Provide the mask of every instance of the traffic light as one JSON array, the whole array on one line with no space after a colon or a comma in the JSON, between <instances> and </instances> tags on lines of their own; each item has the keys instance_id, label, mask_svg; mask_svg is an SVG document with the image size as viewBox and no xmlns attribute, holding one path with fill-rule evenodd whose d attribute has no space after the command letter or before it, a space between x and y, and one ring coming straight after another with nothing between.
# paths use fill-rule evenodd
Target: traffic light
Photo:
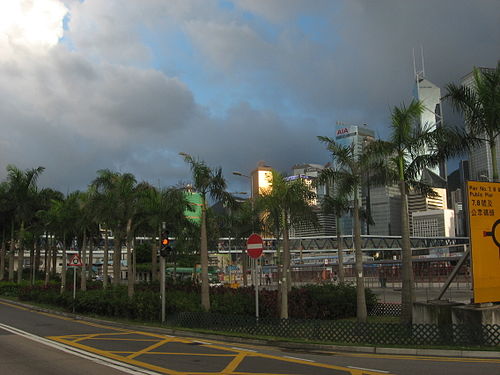
<instances>
[{"instance_id":1,"label":"traffic light","mask_svg":"<svg viewBox=\"0 0 500 375\"><path fill-rule=\"evenodd\" d=\"M160 242L160 256L165 257L172 251L171 247L169 246L170 242L169 237L169 233L168 231L164 231L161 235Z\"/></svg>"}]
</instances>

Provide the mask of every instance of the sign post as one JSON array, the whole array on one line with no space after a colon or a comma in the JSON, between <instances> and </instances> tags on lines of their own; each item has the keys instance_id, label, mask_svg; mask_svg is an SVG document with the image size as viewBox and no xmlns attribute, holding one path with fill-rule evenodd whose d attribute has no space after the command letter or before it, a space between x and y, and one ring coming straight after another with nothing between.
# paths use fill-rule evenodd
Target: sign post
<instances>
[{"instance_id":1,"label":"sign post","mask_svg":"<svg viewBox=\"0 0 500 375\"><path fill-rule=\"evenodd\" d=\"M169 242L168 236L168 232L166 232L166 222L162 222L162 228L163 232L162 234L162 238L160 238L160 279L161 313L161 323L164 324L166 319L165 316L166 305L165 300L166 296L165 287L165 281L166 273L165 269L166 261L165 263L166 251L166 247L168 246Z\"/></svg>"},{"instance_id":2,"label":"sign post","mask_svg":"<svg viewBox=\"0 0 500 375\"><path fill-rule=\"evenodd\" d=\"M263 241L260 235L254 234L250 235L247 241L247 252L250 257L253 258L253 280L255 291L255 306L256 310L255 314L257 321L259 318L259 279L257 273L257 268L258 258L262 256L263 250Z\"/></svg>"},{"instance_id":3,"label":"sign post","mask_svg":"<svg viewBox=\"0 0 500 375\"><path fill-rule=\"evenodd\" d=\"M470 229L470 238L472 261L474 303L500 302L500 190L500 183L489 182L467 181L467 188Z\"/></svg>"},{"instance_id":4,"label":"sign post","mask_svg":"<svg viewBox=\"0 0 500 375\"><path fill-rule=\"evenodd\" d=\"M70 259L69 263L68 264L69 267L73 267L73 313L75 313L75 309L76 291L76 280L77 280L76 276L77 268L83 266L82 260L78 254L74 254Z\"/></svg>"}]
</instances>

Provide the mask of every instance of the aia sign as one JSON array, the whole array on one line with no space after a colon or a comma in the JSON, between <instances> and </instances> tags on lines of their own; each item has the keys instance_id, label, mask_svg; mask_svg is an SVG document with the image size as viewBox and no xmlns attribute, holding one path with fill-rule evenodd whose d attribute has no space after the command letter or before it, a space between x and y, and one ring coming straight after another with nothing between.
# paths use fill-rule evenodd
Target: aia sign
<instances>
[{"instance_id":1,"label":"aia sign","mask_svg":"<svg viewBox=\"0 0 500 375\"><path fill-rule=\"evenodd\" d=\"M348 128L342 128L338 130L336 134L337 136L349 133L349 132Z\"/></svg>"}]
</instances>

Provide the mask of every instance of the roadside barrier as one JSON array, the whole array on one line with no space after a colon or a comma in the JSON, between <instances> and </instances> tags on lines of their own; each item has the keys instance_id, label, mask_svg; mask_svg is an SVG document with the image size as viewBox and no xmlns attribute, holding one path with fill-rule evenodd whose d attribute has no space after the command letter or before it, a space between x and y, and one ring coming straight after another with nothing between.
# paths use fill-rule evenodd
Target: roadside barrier
<instances>
[{"instance_id":1,"label":"roadside barrier","mask_svg":"<svg viewBox=\"0 0 500 375\"><path fill-rule=\"evenodd\" d=\"M327 343L344 344L415 346L458 346L475 347L479 346L492 347L500 347L500 325L483 325L479 327L468 325L455 325L441 326L430 324L422 324L406 325L395 323L360 323L353 321L334 321L316 320L257 318L248 316L227 315L201 312L191 312L187 313L177 313L168 317L167 325L181 328L204 329L228 333L235 333L263 337L304 339L310 341L319 341Z\"/></svg>"}]
</instances>

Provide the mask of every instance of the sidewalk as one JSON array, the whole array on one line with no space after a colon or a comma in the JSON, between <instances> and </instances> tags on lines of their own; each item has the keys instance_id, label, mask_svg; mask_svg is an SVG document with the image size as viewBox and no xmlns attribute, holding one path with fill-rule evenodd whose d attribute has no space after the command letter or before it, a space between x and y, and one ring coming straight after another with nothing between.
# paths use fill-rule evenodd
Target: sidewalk
<instances>
[{"instance_id":1,"label":"sidewalk","mask_svg":"<svg viewBox=\"0 0 500 375\"><path fill-rule=\"evenodd\" d=\"M379 302L386 303L401 303L401 288L393 288L389 286L385 288L375 287L370 289L377 295ZM465 303L469 303L472 297L473 297L472 290L464 288L463 287L459 289L451 285L441 299ZM416 288L415 293L416 301L423 301L432 300L437 298L441 290L440 286L436 285L436 286L424 288Z\"/></svg>"}]
</instances>

